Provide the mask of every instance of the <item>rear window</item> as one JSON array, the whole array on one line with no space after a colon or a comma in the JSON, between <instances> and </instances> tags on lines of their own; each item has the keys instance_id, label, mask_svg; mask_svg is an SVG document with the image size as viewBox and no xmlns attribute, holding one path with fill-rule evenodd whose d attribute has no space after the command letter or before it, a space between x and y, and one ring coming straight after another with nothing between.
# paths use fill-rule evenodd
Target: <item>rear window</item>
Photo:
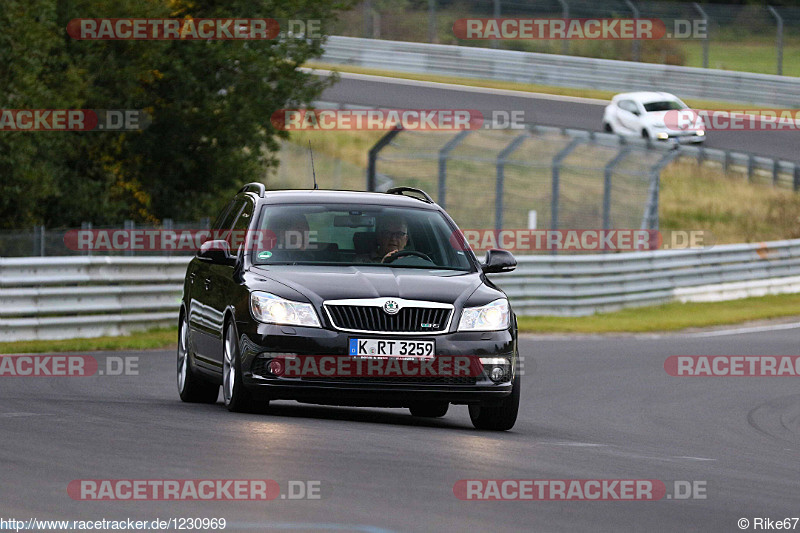
<instances>
[{"instance_id":1,"label":"rear window","mask_svg":"<svg viewBox=\"0 0 800 533\"><path fill-rule=\"evenodd\" d=\"M652 102L644 104L644 107L647 112L656 112L663 111L678 110L686 108L682 103L674 100L667 100L661 101Z\"/></svg>"}]
</instances>

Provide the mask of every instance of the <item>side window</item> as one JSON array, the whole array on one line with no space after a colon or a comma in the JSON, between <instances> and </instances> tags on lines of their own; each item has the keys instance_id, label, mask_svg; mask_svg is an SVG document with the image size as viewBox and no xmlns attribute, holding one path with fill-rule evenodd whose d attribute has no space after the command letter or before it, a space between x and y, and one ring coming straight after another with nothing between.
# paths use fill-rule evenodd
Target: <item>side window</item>
<instances>
[{"instance_id":1,"label":"side window","mask_svg":"<svg viewBox=\"0 0 800 533\"><path fill-rule=\"evenodd\" d=\"M236 202L235 200L231 200L220 213L216 219L211 227L212 231L219 231L223 228L225 223L228 219L233 207ZM231 224L233 219L230 219ZM226 226L230 228L230 225Z\"/></svg>"},{"instance_id":2,"label":"side window","mask_svg":"<svg viewBox=\"0 0 800 533\"><path fill-rule=\"evenodd\" d=\"M243 207L238 209L238 216L232 226L233 231L226 238L230 246L231 251L235 253L245 241L247 231L252 221L254 210L254 205L249 199L245 199Z\"/></svg>"}]
</instances>

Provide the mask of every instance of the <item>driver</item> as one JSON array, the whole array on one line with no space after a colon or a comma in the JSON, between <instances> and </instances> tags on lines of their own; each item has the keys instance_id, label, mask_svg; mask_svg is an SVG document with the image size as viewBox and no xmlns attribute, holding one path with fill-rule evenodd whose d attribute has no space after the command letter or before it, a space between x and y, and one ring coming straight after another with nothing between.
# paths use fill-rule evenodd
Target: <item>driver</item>
<instances>
[{"instance_id":1,"label":"driver","mask_svg":"<svg viewBox=\"0 0 800 533\"><path fill-rule=\"evenodd\" d=\"M379 219L376 229L377 248L370 258L371 262L389 262L392 255L404 249L408 243L408 226L404 218L398 215L388 215Z\"/></svg>"}]
</instances>

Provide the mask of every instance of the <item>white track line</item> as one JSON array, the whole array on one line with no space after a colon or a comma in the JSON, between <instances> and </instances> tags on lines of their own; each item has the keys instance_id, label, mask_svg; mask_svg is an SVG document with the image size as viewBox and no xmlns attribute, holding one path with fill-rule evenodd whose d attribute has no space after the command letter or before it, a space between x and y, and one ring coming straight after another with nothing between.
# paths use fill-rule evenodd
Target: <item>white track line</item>
<instances>
[{"instance_id":1,"label":"white track line","mask_svg":"<svg viewBox=\"0 0 800 533\"><path fill-rule=\"evenodd\" d=\"M745 327L714 331L685 334L686 337L711 337L742 334L764 332L783 330L794 329L800 328L800 323L790 323L786 324L778 324L762 326Z\"/></svg>"}]
</instances>

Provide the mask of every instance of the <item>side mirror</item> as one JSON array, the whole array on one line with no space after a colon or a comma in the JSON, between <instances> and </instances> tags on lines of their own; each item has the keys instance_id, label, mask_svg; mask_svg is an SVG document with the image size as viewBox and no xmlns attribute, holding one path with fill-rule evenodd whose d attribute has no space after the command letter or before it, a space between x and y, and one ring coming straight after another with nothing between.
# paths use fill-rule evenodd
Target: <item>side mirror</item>
<instances>
[{"instance_id":1,"label":"side mirror","mask_svg":"<svg viewBox=\"0 0 800 533\"><path fill-rule=\"evenodd\" d=\"M236 258L231 255L229 243L225 240L211 240L203 243L199 252L198 253L198 257L213 263L219 264L232 265L236 263Z\"/></svg>"},{"instance_id":2,"label":"side mirror","mask_svg":"<svg viewBox=\"0 0 800 533\"><path fill-rule=\"evenodd\" d=\"M505 250L496 249L492 249L487 251L484 263L481 266L484 273L492 273L511 272L516 268L517 262L511 253Z\"/></svg>"}]
</instances>

